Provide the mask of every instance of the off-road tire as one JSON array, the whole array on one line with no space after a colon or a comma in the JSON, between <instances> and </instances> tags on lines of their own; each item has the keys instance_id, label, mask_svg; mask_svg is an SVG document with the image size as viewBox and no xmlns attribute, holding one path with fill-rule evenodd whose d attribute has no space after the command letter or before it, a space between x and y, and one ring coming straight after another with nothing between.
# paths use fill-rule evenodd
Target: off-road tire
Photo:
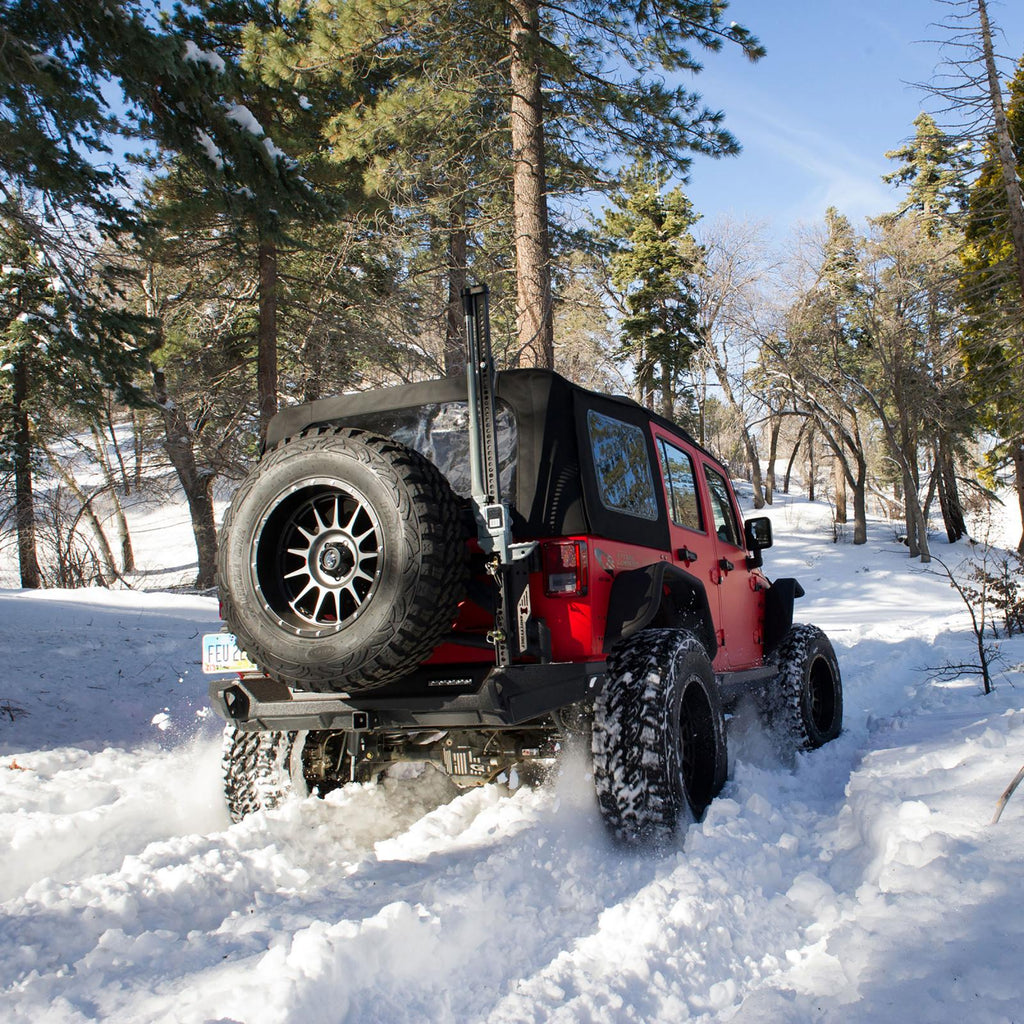
<instances>
[{"instance_id":1,"label":"off-road tire","mask_svg":"<svg viewBox=\"0 0 1024 1024\"><path fill-rule=\"evenodd\" d=\"M307 733L275 731L246 732L228 725L225 730L222 760L225 795L232 822L238 822L257 811L274 809L292 795L307 796L309 791L302 774L301 754Z\"/></svg>"},{"instance_id":2,"label":"off-road tire","mask_svg":"<svg viewBox=\"0 0 1024 1024\"><path fill-rule=\"evenodd\" d=\"M467 559L465 534L458 502L446 479L426 458L392 439L352 428L315 428L270 450L239 488L225 517L218 562L218 582L224 620L250 658L271 675L305 690L362 693L400 677L424 661L451 628L465 585Z\"/></svg>"},{"instance_id":3,"label":"off-road tire","mask_svg":"<svg viewBox=\"0 0 1024 1024\"><path fill-rule=\"evenodd\" d=\"M836 738L842 730L843 696L841 677L837 659L828 637L816 626L799 624L792 627L779 644L771 658L778 671L766 694L766 708L769 725L787 748L805 751L813 750Z\"/></svg>"},{"instance_id":4,"label":"off-road tire","mask_svg":"<svg viewBox=\"0 0 1024 1024\"><path fill-rule=\"evenodd\" d=\"M616 646L610 657L606 682L595 703L592 746L595 786L604 821L615 838L628 843L663 845L676 835L681 819L699 820L726 780L727 762L724 717L711 665L704 647L692 632L672 629L646 629Z\"/></svg>"}]
</instances>

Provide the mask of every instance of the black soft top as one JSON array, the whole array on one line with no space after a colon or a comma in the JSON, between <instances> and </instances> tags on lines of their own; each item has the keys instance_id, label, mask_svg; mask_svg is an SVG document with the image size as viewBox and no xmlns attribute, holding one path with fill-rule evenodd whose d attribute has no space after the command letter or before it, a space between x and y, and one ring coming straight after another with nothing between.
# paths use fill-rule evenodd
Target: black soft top
<instances>
[{"instance_id":1,"label":"black soft top","mask_svg":"<svg viewBox=\"0 0 1024 1024\"><path fill-rule=\"evenodd\" d=\"M506 495L514 507L513 532L522 537L558 536L596 532L602 535L668 549L667 517L660 515L661 525L638 522L603 509L588 483L591 472L582 473L578 438L587 436L583 426L587 409L596 409L641 426L654 421L695 447L699 447L683 429L625 397L602 395L577 386L551 370L520 369L498 372L495 396L513 410L518 427L518 453L515 494ZM267 448L312 426L326 423L358 425L362 416L468 399L465 378L452 377L321 399L282 410L270 421L266 442ZM651 441L651 465L658 465Z\"/></svg>"}]
</instances>

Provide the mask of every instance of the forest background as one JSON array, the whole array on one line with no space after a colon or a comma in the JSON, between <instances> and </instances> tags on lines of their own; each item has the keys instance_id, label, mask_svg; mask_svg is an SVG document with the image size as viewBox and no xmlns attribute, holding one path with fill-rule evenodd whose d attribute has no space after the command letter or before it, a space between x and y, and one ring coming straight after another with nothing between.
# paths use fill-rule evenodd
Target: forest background
<instances>
[{"instance_id":1,"label":"forest background","mask_svg":"<svg viewBox=\"0 0 1024 1024\"><path fill-rule=\"evenodd\" d=\"M740 151L719 110L691 89L703 64L745 58L757 69L771 63L755 32L731 20L727 3L668 0L610 5L584 0L208 0L175 6L143 0L0 0L0 535L16 547L22 587L71 586L122 580L135 569L123 501L145 485L156 452L189 502L201 589L214 585L216 561L215 483L239 480L258 453L269 419L282 404L464 371L460 290L469 279L490 284L495 345L501 366L548 366L585 385L626 394L681 423L750 482L759 508L798 473L810 495L832 503L835 539L864 543L869 510L897 521L911 556L929 560L931 522L952 542L999 496L1024 508L1024 57L1006 48L985 0L934 0L934 24L921 24L921 38L934 38L935 72L921 89L921 113L888 153L892 209L859 225L837 204L783 243L751 220L704 219L687 192L690 171ZM85 487L69 468L68 451L89 449L103 481Z\"/></svg>"}]
</instances>

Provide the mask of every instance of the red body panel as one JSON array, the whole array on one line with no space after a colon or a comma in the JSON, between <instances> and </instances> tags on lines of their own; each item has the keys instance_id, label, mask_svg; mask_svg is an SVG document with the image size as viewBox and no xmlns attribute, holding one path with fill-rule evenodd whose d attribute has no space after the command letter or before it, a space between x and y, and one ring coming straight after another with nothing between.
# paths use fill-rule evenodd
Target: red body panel
<instances>
[{"instance_id":1,"label":"red body panel","mask_svg":"<svg viewBox=\"0 0 1024 1024\"><path fill-rule=\"evenodd\" d=\"M742 542L743 520L730 482L722 467L677 436L652 423L653 434L686 455L692 463L701 523L700 529L678 525L669 514L670 552L595 536L575 535L541 543L584 542L588 551L585 593L551 595L545 591L545 575L540 571L530 574L531 615L544 621L550 633L553 662L583 662L603 659L610 595L616 574L662 561L672 563L703 582L719 647L712 665L716 671L735 671L763 665L764 592L769 584L759 570L749 568ZM428 664L483 663L494 660L490 649L449 643L437 648ZM454 629L484 637L494 622L480 606L465 602ZM717 514L709 480L724 481L734 526L731 531L711 528L723 515L724 493L720 482ZM669 488L663 466L659 480L667 495Z\"/></svg>"}]
</instances>

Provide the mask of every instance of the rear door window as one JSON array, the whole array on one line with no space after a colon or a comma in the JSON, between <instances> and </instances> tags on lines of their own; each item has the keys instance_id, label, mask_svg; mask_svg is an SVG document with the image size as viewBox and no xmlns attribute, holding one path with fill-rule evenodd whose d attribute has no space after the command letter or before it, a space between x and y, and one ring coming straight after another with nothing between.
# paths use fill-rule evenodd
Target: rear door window
<instances>
[{"instance_id":1,"label":"rear door window","mask_svg":"<svg viewBox=\"0 0 1024 1024\"><path fill-rule=\"evenodd\" d=\"M629 515L643 520L656 521L660 516L645 432L639 427L592 410L587 411L587 423L596 474L598 494L604 507L613 512Z\"/></svg>"}]
</instances>

